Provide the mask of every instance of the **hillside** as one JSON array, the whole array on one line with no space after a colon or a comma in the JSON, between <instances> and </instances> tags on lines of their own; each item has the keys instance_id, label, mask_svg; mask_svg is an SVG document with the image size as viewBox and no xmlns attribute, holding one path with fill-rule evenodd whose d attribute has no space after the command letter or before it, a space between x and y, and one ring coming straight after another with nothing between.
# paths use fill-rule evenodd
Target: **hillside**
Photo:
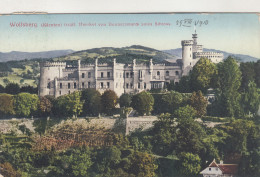
<instances>
[{"instance_id":1,"label":"hillside","mask_svg":"<svg viewBox=\"0 0 260 177\"><path fill-rule=\"evenodd\" d=\"M93 62L94 59L99 58L102 62L111 61L113 57L114 58L117 58L117 61L123 63L128 63L132 61L132 59L137 59L137 61L141 62L146 61L152 58L156 61L162 61L165 59L172 59L176 58L172 55L168 53L158 50L138 45L131 45L133 46L118 48L108 47L96 48L85 50L75 52L65 56L52 58L55 61L68 61L81 59L83 63L86 62Z\"/></svg>"},{"instance_id":2,"label":"hillside","mask_svg":"<svg viewBox=\"0 0 260 177\"><path fill-rule=\"evenodd\" d=\"M34 52L25 52L15 51L4 53L0 52L0 62L4 62L16 60L32 59L35 58L50 58L62 56L69 54L75 51L71 50L54 50L52 51Z\"/></svg>"},{"instance_id":3,"label":"hillside","mask_svg":"<svg viewBox=\"0 0 260 177\"><path fill-rule=\"evenodd\" d=\"M238 61L243 62L255 62L260 59L258 58L256 58L249 55L237 54L227 52L219 50L211 49L204 48L203 51L208 52L220 52L224 54L224 58L227 58L229 56L234 56ZM178 58L181 58L182 56L182 49L180 48L176 48L178 49L163 50L163 52L165 52L175 56Z\"/></svg>"}]
</instances>

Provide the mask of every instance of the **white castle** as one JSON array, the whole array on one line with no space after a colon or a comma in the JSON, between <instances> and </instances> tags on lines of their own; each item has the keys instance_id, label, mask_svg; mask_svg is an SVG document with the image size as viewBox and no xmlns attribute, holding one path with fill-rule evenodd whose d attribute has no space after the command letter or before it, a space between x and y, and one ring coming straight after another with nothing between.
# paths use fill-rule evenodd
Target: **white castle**
<instances>
[{"instance_id":1,"label":"white castle","mask_svg":"<svg viewBox=\"0 0 260 177\"><path fill-rule=\"evenodd\" d=\"M193 40L185 40L181 41L182 47L182 59L178 59L173 62L167 62L159 64L154 64L151 58L149 64L141 63L143 64L137 64L135 58L131 64L127 64L117 63L114 58L112 64L104 63L98 63L98 59L96 59L94 64L82 65L79 59L77 66L70 66L65 63L67 62L45 62L40 64L40 71L39 94L40 96L51 95L57 97L62 95L71 93L77 90L81 90L87 88L93 88L100 91L102 93L106 90L110 89L115 91L119 97L122 93L136 93L145 90L165 88L170 82L178 83L181 77L188 74L192 68L201 57L206 57L215 63L221 62L223 59L223 53L211 52L203 52L203 46L197 44L197 36L196 31L192 36Z\"/></svg>"}]
</instances>

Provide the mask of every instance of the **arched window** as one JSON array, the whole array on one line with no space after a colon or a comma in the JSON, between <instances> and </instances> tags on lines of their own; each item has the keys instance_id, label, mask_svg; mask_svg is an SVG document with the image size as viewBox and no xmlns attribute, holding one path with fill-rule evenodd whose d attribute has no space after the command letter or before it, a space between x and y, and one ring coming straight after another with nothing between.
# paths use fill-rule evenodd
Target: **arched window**
<instances>
[{"instance_id":1,"label":"arched window","mask_svg":"<svg viewBox=\"0 0 260 177\"><path fill-rule=\"evenodd\" d=\"M169 71L166 71L166 76L169 76Z\"/></svg>"},{"instance_id":2,"label":"arched window","mask_svg":"<svg viewBox=\"0 0 260 177\"><path fill-rule=\"evenodd\" d=\"M179 71L175 71L175 75L179 75Z\"/></svg>"},{"instance_id":3,"label":"arched window","mask_svg":"<svg viewBox=\"0 0 260 177\"><path fill-rule=\"evenodd\" d=\"M157 71L157 75L159 76L160 75L160 71Z\"/></svg>"}]
</instances>

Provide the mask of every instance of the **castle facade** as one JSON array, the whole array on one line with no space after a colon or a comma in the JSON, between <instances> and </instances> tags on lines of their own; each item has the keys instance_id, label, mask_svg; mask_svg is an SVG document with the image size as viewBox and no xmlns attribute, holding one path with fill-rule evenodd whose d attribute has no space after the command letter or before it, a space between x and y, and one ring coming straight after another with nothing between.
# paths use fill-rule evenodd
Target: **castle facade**
<instances>
[{"instance_id":1,"label":"castle facade","mask_svg":"<svg viewBox=\"0 0 260 177\"><path fill-rule=\"evenodd\" d=\"M214 52L203 52L202 45L197 45L197 36L196 32L193 36L193 40L185 40L181 42L182 46L182 59L178 59L173 62L167 62L158 64L154 64L151 58L149 64L143 63L138 65L135 60L130 64L117 63L115 58L111 64L107 63L98 63L98 59L96 59L94 64L81 64L79 59L77 66L70 66L65 63L67 62L48 62L40 63L40 73L39 92L39 96L52 95L56 97L73 92L77 90L81 90L87 88L93 88L100 91L102 93L108 89L114 90L117 94L119 96L124 93L137 93L144 90L161 89L167 86L171 82L178 83L181 77L188 74L192 68L201 57L208 57L212 62L217 63L223 60L223 54Z\"/></svg>"}]
</instances>

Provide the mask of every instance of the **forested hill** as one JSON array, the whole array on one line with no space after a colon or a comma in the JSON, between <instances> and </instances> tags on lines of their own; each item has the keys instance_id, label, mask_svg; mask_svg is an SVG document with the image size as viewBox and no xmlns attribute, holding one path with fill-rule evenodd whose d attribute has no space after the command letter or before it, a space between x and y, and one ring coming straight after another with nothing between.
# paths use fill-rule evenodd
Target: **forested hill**
<instances>
[{"instance_id":1,"label":"forested hill","mask_svg":"<svg viewBox=\"0 0 260 177\"><path fill-rule=\"evenodd\" d=\"M131 45L133 46L119 48L109 47L95 48L86 50L78 51L68 55L60 57L53 58L54 61L65 61L76 60L80 59L84 62L93 62L92 60L96 59L97 58L101 60L101 62L111 61L113 59L111 58L116 58L118 62L123 63L127 63L132 62L133 59L136 59L138 63L139 62L147 61L150 59L154 59L155 62L163 61L165 59L175 59L175 56L171 54L158 50L139 45Z\"/></svg>"},{"instance_id":2,"label":"forested hill","mask_svg":"<svg viewBox=\"0 0 260 177\"><path fill-rule=\"evenodd\" d=\"M75 51L71 50L53 50L51 51L33 52L26 52L14 51L5 53L1 52L0 53L0 62L4 62L16 60L32 59L35 58L50 58L62 56L69 54Z\"/></svg>"},{"instance_id":3,"label":"forested hill","mask_svg":"<svg viewBox=\"0 0 260 177\"><path fill-rule=\"evenodd\" d=\"M83 61L92 62L92 60L98 58L102 60L106 60L106 59L110 60L112 58L117 58L119 62L127 63L134 58L138 60L142 60L153 59L157 61L161 61L165 59L174 59L175 57L171 54L158 50L139 45L134 45L120 48L108 47L95 48L80 51L66 50L60 50L40 52L22 52L14 51L6 53L0 53L0 62L4 62L8 61L29 59L41 59L45 60L45 59L57 61L68 61L81 59Z\"/></svg>"},{"instance_id":4,"label":"forested hill","mask_svg":"<svg viewBox=\"0 0 260 177\"><path fill-rule=\"evenodd\" d=\"M249 55L237 54L231 53L224 51L214 49L210 49L204 48L203 51L208 52L219 52L224 54L224 58L227 58L229 56L234 56L238 61L243 62L257 62L255 61L260 60L260 58L256 58ZM182 49L180 48L176 48L178 49L163 50L163 52L165 52L180 58L182 57Z\"/></svg>"}]
</instances>

